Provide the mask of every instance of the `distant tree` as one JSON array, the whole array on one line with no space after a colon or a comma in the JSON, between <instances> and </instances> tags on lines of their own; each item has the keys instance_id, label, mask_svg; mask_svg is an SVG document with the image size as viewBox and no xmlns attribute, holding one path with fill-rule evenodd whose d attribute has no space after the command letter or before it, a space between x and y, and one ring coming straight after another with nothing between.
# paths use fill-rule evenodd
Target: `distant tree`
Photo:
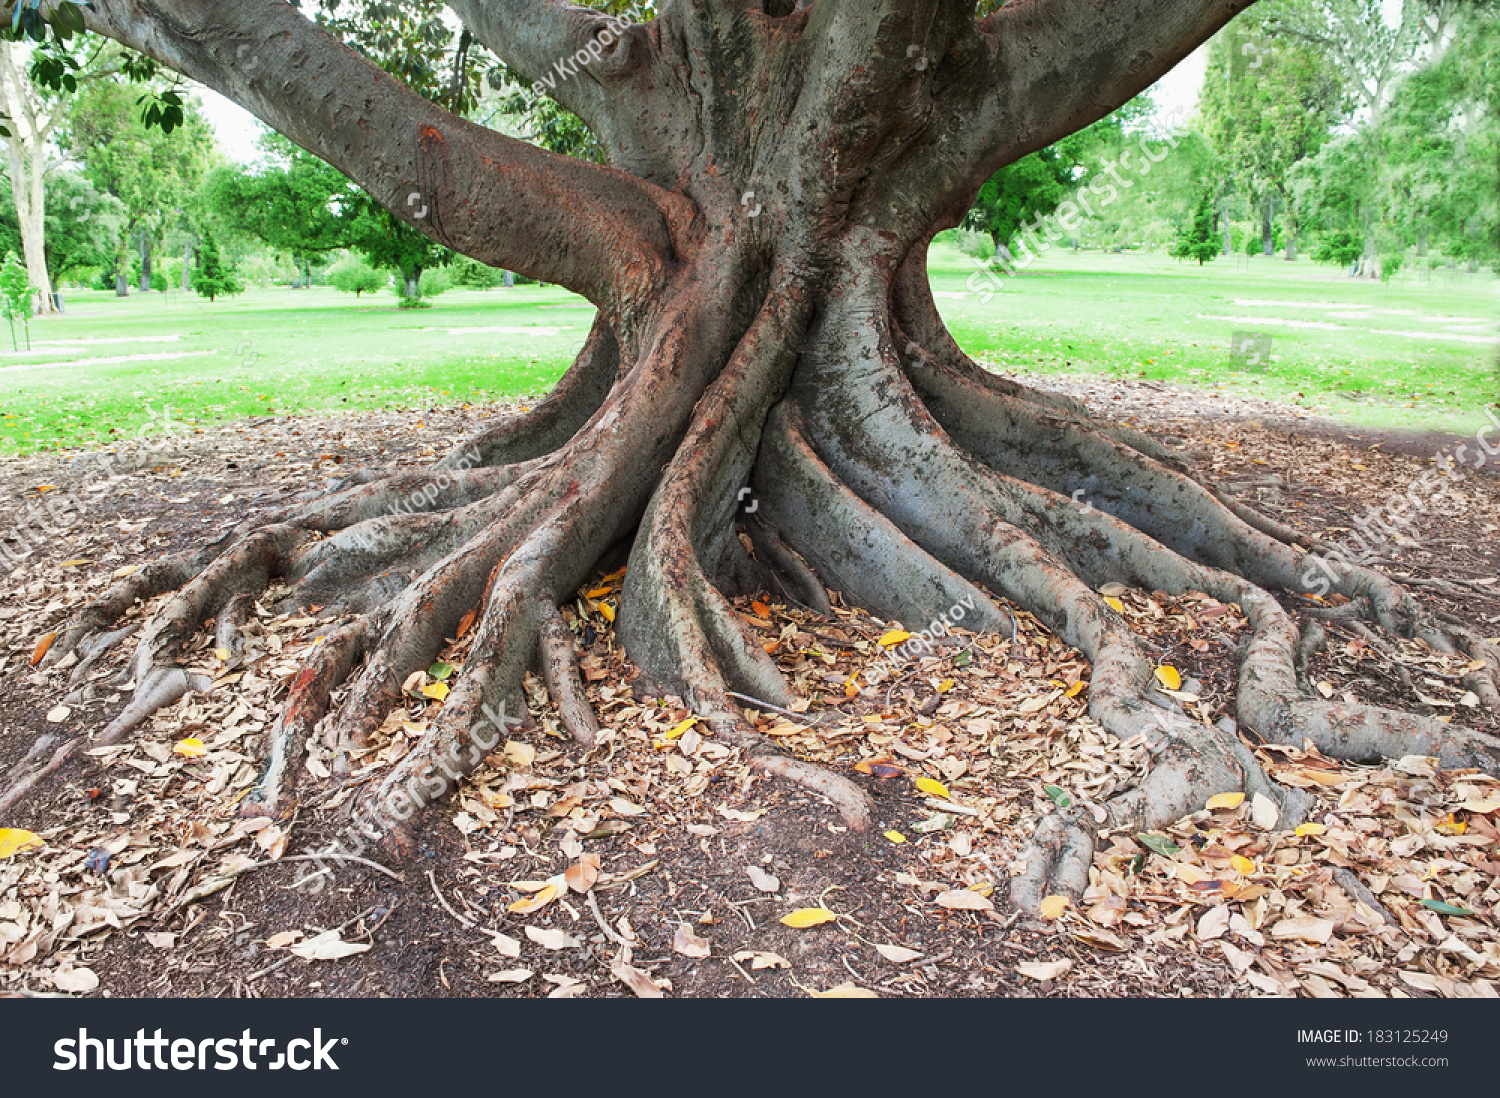
<instances>
[{"instance_id":1,"label":"distant tree","mask_svg":"<svg viewBox=\"0 0 1500 1098\"><path fill-rule=\"evenodd\" d=\"M487 290L499 287L506 284L504 271L464 256L458 256L451 267L455 284L466 289Z\"/></svg>"},{"instance_id":2,"label":"distant tree","mask_svg":"<svg viewBox=\"0 0 1500 1098\"><path fill-rule=\"evenodd\" d=\"M384 209L364 201L351 228L353 246L362 253L369 264L377 268L394 271L399 279L397 290L404 307L414 307L422 301L421 278L424 271L449 264L454 254L452 250L436 243Z\"/></svg>"},{"instance_id":3,"label":"distant tree","mask_svg":"<svg viewBox=\"0 0 1500 1098\"><path fill-rule=\"evenodd\" d=\"M0 300L10 326L14 349L19 350L15 329L15 320L19 318L27 329L27 341L29 350L29 321L33 313L33 298L36 292L30 283L28 271L13 251L7 253L4 261L0 268Z\"/></svg>"},{"instance_id":4,"label":"distant tree","mask_svg":"<svg viewBox=\"0 0 1500 1098\"><path fill-rule=\"evenodd\" d=\"M1212 190L1204 189L1191 219L1184 225L1169 253L1174 259L1195 259L1200 266L1216 257L1222 249L1222 241L1217 231L1217 214Z\"/></svg>"},{"instance_id":5,"label":"distant tree","mask_svg":"<svg viewBox=\"0 0 1500 1098\"><path fill-rule=\"evenodd\" d=\"M357 257L348 257L335 264L329 273L329 283L341 292L354 292L357 298L364 293L374 293L385 287L389 281L389 275L370 266Z\"/></svg>"},{"instance_id":6,"label":"distant tree","mask_svg":"<svg viewBox=\"0 0 1500 1098\"><path fill-rule=\"evenodd\" d=\"M183 124L167 134L161 126L149 126L142 120L138 91L126 84L103 83L80 89L66 125L59 130L59 143L72 155L84 161L86 174L98 189L119 199L125 210L125 226L115 245L116 293L128 296L130 264L128 253L133 238L139 246L141 288L149 290L153 246L161 230L190 202L217 156L212 131L193 100L183 102Z\"/></svg>"},{"instance_id":7,"label":"distant tree","mask_svg":"<svg viewBox=\"0 0 1500 1098\"><path fill-rule=\"evenodd\" d=\"M1295 164L1318 151L1347 110L1347 92L1327 55L1298 39L1277 39L1267 33L1254 8L1217 35L1212 44L1200 108L1206 132L1230 174L1258 214L1261 224L1259 252L1270 256L1275 250L1275 213L1278 207L1287 214L1287 259L1295 258L1297 243L1295 209L1291 201L1290 172Z\"/></svg>"},{"instance_id":8,"label":"distant tree","mask_svg":"<svg viewBox=\"0 0 1500 1098\"><path fill-rule=\"evenodd\" d=\"M239 281L234 270L224 262L217 242L211 230L205 230L199 250L197 268L193 276L193 286L197 293L208 298L212 302L219 296L230 296L243 292L244 287Z\"/></svg>"},{"instance_id":9,"label":"distant tree","mask_svg":"<svg viewBox=\"0 0 1500 1098\"><path fill-rule=\"evenodd\" d=\"M260 146L270 162L251 170L238 165L217 168L206 181L204 195L207 207L226 229L256 238L292 259L310 285L312 260L351 246L357 190L341 172L275 133L263 138Z\"/></svg>"}]
</instances>

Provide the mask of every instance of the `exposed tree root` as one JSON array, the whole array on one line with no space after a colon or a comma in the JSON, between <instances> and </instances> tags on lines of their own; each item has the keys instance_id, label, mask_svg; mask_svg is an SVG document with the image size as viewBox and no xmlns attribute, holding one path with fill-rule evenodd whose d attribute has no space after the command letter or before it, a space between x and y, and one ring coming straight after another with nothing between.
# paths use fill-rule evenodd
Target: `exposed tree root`
<instances>
[{"instance_id":1,"label":"exposed tree root","mask_svg":"<svg viewBox=\"0 0 1500 1098\"><path fill-rule=\"evenodd\" d=\"M554 606L542 606L542 618L538 659L543 679L558 710L563 727L579 745L589 749L594 746L599 729L598 721L584 692L577 666L573 635Z\"/></svg>"}]
</instances>

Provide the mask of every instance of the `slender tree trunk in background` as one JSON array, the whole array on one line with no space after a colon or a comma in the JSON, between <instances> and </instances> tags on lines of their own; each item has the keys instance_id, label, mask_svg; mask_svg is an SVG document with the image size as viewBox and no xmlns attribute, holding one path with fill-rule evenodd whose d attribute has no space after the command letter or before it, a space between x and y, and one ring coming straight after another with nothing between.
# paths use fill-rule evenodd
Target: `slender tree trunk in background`
<instances>
[{"instance_id":1,"label":"slender tree trunk in background","mask_svg":"<svg viewBox=\"0 0 1500 1098\"><path fill-rule=\"evenodd\" d=\"M507 270L503 272L503 283L506 288L513 288L515 284L515 277L513 272Z\"/></svg>"},{"instance_id":2,"label":"slender tree trunk in background","mask_svg":"<svg viewBox=\"0 0 1500 1098\"><path fill-rule=\"evenodd\" d=\"M1224 254L1231 257L1234 253L1232 227L1228 206L1227 198L1221 210L1224 224Z\"/></svg>"},{"instance_id":3,"label":"slender tree trunk in background","mask_svg":"<svg viewBox=\"0 0 1500 1098\"><path fill-rule=\"evenodd\" d=\"M1274 255L1275 251L1274 240L1274 213L1273 208L1274 198L1272 193L1268 193L1264 199L1262 214L1262 233L1263 255L1268 257Z\"/></svg>"},{"instance_id":4,"label":"slender tree trunk in background","mask_svg":"<svg viewBox=\"0 0 1500 1098\"><path fill-rule=\"evenodd\" d=\"M56 662L137 605L170 591L133 640L136 696L94 743L114 743L161 706L213 683L178 663L208 619L234 652L247 608L276 584L283 613L337 605L341 618L296 680L261 748L266 770L241 811L272 816L295 803L309 737L319 726L339 747L331 769L344 778L401 699L394 685L435 660L467 616L473 641L440 710L403 759L352 796L348 806L395 850L409 849L408 806L441 759L466 775L484 758L485 713L516 697L538 660L557 699L577 677L574 642L558 608L628 546L613 622L640 697L674 696L757 770L817 789L858 829L872 824L873 803L853 781L778 752L756 733L741 705L792 706L792 687L730 600L763 591L829 615L830 593L911 630L970 606L963 628L998 632L1014 621L998 597L1039 619L1089 661L1088 712L1115 736L1141 736L1154 762L1140 783L1090 811L1064 810L1043 822L1012 895L1028 909L1054 890L1083 891L1099 826L1130 832L1169 825L1227 790L1270 800L1284 824L1306 817L1312 798L1269 778L1240 728L1263 740L1355 759L1378 753L1440 755L1445 765L1500 770L1500 741L1427 717L1309 695L1298 683L1299 624L1272 591L1342 595L1384 626L1500 669L1484 639L1444 631L1391 579L1357 566L1323 575L1307 538L1237 502L1175 451L1076 402L990 373L963 353L937 311L927 270L930 239L957 224L994 172L1108 114L1157 80L1245 6L1245 0L1026 0L977 20L973 0L664 0L652 25L623 27L599 13L546 0L447 0L467 29L517 72L536 82L563 57L592 57L587 76L557 82L553 94L586 122L612 158L609 169L544 152L453 116L339 43L289 4L226 4L213 0L93 0L87 24L226 94L347 174L407 225L466 256L583 294L599 308L587 342L552 394L525 414L486 424L433 468L354 478L332 494L255 515L213 544L133 573L65 630L45 657ZM1155 703L1154 655L1098 591L1110 583L1234 603L1247 617L1234 726L1208 725ZM570 703L559 709L568 732L592 743L591 716ZM260 62L252 75L233 60L248 41ZM408 297L420 291L420 270L397 274Z\"/></svg>"},{"instance_id":5,"label":"slender tree trunk in background","mask_svg":"<svg viewBox=\"0 0 1500 1098\"><path fill-rule=\"evenodd\" d=\"M143 230L141 238L141 273L140 288L143 293L149 293L151 289L152 263L152 246L149 231Z\"/></svg>"},{"instance_id":6,"label":"slender tree trunk in background","mask_svg":"<svg viewBox=\"0 0 1500 1098\"><path fill-rule=\"evenodd\" d=\"M8 163L12 196L16 209L24 261L30 281L39 296L39 316L52 316L56 311L52 298L52 281L48 270L45 247L46 176L49 140L55 123L55 112L44 109L31 86L25 70L26 60L18 45L9 41L0 41L0 109L6 117Z\"/></svg>"},{"instance_id":7,"label":"slender tree trunk in background","mask_svg":"<svg viewBox=\"0 0 1500 1098\"><path fill-rule=\"evenodd\" d=\"M188 242L185 246L182 271L181 288L183 292L188 292L191 288L190 268L194 252L192 243Z\"/></svg>"}]
</instances>

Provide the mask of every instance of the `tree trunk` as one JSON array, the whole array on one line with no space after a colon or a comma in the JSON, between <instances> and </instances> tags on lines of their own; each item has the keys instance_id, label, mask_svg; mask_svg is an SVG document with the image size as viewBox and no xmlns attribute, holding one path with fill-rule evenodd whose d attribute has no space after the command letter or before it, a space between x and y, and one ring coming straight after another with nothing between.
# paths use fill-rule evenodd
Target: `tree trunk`
<instances>
[{"instance_id":1,"label":"tree trunk","mask_svg":"<svg viewBox=\"0 0 1500 1098\"><path fill-rule=\"evenodd\" d=\"M613 628L637 669L636 696L673 695L757 769L816 789L858 829L872 824L871 800L853 781L782 754L755 734L741 707L791 706L792 688L730 600L763 591L828 614L831 592L907 629L960 619L976 631L1004 629L1018 610L1034 615L1090 661L1089 714L1114 735L1143 737L1155 762L1140 784L1099 805L1103 826L1130 831L1169 825L1229 789L1270 800L1285 823L1303 818L1311 799L1269 779L1246 739L1158 704L1153 653L1098 591L1110 582L1173 594L1199 592L1242 609L1249 623L1236 700L1238 726L1261 740L1353 759L1381 753L1439 755L1446 765L1500 770L1500 740L1426 717L1308 695L1297 682L1298 623L1270 591L1346 596L1382 626L1500 669L1482 638L1442 630L1390 579L1356 566L1332 568L1303 536L1233 500L1164 446L1077 403L992 375L962 352L937 313L926 271L930 238L960 222L979 188L998 168L1093 121L1150 85L1245 5L1237 0L1135 4L1128 20L1070 0L1009 5L980 20L958 0L665 3L655 26L621 29L605 16L548 3L448 0L470 31L518 72L540 81L562 57L590 56L589 78L557 81L555 97L586 120L614 160L610 169L550 155L471 125L420 99L286 5L221 5L202 0L96 0L88 24L222 91L347 172L411 226L467 255L584 293L599 310L581 354L545 402L477 433L431 468L356 477L325 496L253 516L213 543L132 573L64 630L46 655L50 665L83 646L90 665L119 617L169 591L141 626L128 670L136 695L89 746L116 743L157 709L209 684L177 661L207 620L232 654L253 604L277 584L277 613L323 608L336 623L294 682L261 747L264 776L241 810L271 816L295 804L308 737L320 726L337 749L333 772L343 778L401 699L394 685L433 662L467 617L473 640L437 716L406 755L351 798L355 821L397 852L409 848L411 814L445 795L498 743L528 670L539 666L576 738L593 736L559 611L619 548L629 546ZM1014 887L1019 904L1085 887L1098 817L1068 812L1047 819ZM232 42L260 42L254 79L232 64ZM1500 699L1491 670L1471 675L1477 697ZM405 271L403 291L414 297L422 272Z\"/></svg>"},{"instance_id":2,"label":"tree trunk","mask_svg":"<svg viewBox=\"0 0 1500 1098\"><path fill-rule=\"evenodd\" d=\"M128 274L127 268L122 261L117 265L116 274L116 293L117 297L128 297L130 293Z\"/></svg>"},{"instance_id":3,"label":"tree trunk","mask_svg":"<svg viewBox=\"0 0 1500 1098\"><path fill-rule=\"evenodd\" d=\"M1262 233L1263 255L1269 257L1275 254L1274 237L1274 226L1273 195L1268 193L1263 204L1262 215Z\"/></svg>"},{"instance_id":4,"label":"tree trunk","mask_svg":"<svg viewBox=\"0 0 1500 1098\"><path fill-rule=\"evenodd\" d=\"M152 288L152 247L149 233L143 230L141 238L141 266L140 287L141 293L149 293Z\"/></svg>"},{"instance_id":5,"label":"tree trunk","mask_svg":"<svg viewBox=\"0 0 1500 1098\"><path fill-rule=\"evenodd\" d=\"M184 247L183 270L181 284L181 288L184 293L190 291L191 287L190 267L194 251L192 243L188 242Z\"/></svg>"}]
</instances>

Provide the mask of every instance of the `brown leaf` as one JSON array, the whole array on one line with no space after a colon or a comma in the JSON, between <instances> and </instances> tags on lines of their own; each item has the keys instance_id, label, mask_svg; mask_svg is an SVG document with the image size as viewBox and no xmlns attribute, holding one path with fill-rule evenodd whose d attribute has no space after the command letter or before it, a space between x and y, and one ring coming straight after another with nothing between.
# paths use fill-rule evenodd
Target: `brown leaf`
<instances>
[{"instance_id":1,"label":"brown leaf","mask_svg":"<svg viewBox=\"0 0 1500 1098\"><path fill-rule=\"evenodd\" d=\"M711 950L709 940L696 936L686 923L680 923L673 934L672 947L674 951L685 956L695 958L705 958L710 956Z\"/></svg>"},{"instance_id":2,"label":"brown leaf","mask_svg":"<svg viewBox=\"0 0 1500 1098\"><path fill-rule=\"evenodd\" d=\"M45 656L58 634L54 631L43 636L37 643L30 658L30 666L36 667Z\"/></svg>"},{"instance_id":3,"label":"brown leaf","mask_svg":"<svg viewBox=\"0 0 1500 1098\"><path fill-rule=\"evenodd\" d=\"M644 972L630 965L617 961L610 965L610 973L627 986L638 998L664 998L663 990Z\"/></svg>"}]
</instances>

